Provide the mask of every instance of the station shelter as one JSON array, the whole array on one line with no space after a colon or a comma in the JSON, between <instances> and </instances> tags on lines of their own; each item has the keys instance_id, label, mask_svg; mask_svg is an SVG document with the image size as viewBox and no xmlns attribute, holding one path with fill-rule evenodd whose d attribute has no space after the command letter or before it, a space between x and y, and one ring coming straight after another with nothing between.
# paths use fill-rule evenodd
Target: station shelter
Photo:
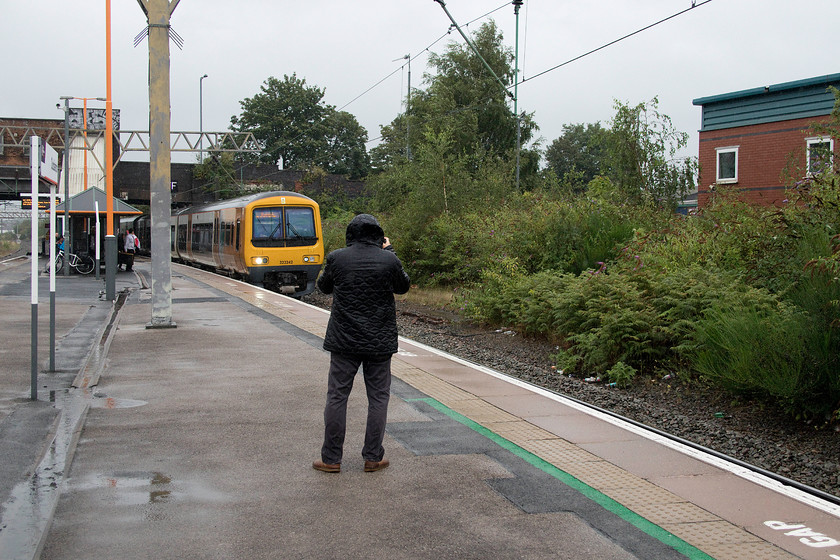
<instances>
[{"instance_id":1,"label":"station shelter","mask_svg":"<svg viewBox=\"0 0 840 560\"><path fill-rule=\"evenodd\" d=\"M96 216L98 205L100 244L101 250L104 251L104 242L106 234L107 220L106 208L107 196L103 190L95 187L91 187L71 197L66 201L56 206L56 212L57 224L65 216L65 204L69 203L69 223L66 228L57 225L57 229L64 232L65 246L69 246L72 253L93 255L95 247ZM120 218L141 215L142 211L113 196L113 235L118 236L119 230Z\"/></svg>"}]
</instances>

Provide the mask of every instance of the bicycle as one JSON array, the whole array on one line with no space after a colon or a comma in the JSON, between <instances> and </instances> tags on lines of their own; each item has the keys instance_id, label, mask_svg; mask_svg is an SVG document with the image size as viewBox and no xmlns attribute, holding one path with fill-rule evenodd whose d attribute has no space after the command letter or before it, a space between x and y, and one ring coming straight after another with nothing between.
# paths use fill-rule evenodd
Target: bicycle
<instances>
[{"instance_id":1,"label":"bicycle","mask_svg":"<svg viewBox=\"0 0 840 560\"><path fill-rule=\"evenodd\" d=\"M88 274L93 271L95 265L93 259L87 255L78 255L70 253L68 257L68 262L69 266L81 274ZM61 270L64 264L64 251L60 250L55 258L55 270L57 271ZM45 273L49 273L50 269L50 265L49 261L45 267Z\"/></svg>"}]
</instances>

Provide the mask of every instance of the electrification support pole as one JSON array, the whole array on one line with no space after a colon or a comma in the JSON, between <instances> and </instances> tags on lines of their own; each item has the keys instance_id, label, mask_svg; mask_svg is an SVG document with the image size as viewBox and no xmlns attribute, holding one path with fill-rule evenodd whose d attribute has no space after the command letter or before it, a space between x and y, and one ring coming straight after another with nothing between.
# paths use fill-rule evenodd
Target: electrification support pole
<instances>
[{"instance_id":1,"label":"electrification support pole","mask_svg":"<svg viewBox=\"0 0 840 560\"><path fill-rule=\"evenodd\" d=\"M524 0L513 0L516 22L515 68L514 71L514 112L516 119L516 169L515 176L517 191L520 186L520 161L521 139L521 119L518 110L518 84L519 80L518 75L519 69L518 65L519 59L519 12Z\"/></svg>"},{"instance_id":2,"label":"electrification support pole","mask_svg":"<svg viewBox=\"0 0 840 560\"><path fill-rule=\"evenodd\" d=\"M486 61L466 35L454 19L446 7L444 0L433 0L440 5L456 29L476 56L481 60L485 67L501 86L508 97L515 97L507 89L507 87Z\"/></svg>"},{"instance_id":3,"label":"electrification support pole","mask_svg":"<svg viewBox=\"0 0 840 560\"><path fill-rule=\"evenodd\" d=\"M146 328L172 328L177 326L172 320L170 246L171 184L170 123L170 64L169 41L170 17L180 0L137 0L148 19L149 54L150 147L150 204L151 226L152 304L151 320Z\"/></svg>"},{"instance_id":4,"label":"electrification support pole","mask_svg":"<svg viewBox=\"0 0 840 560\"><path fill-rule=\"evenodd\" d=\"M406 146L406 152L407 160L411 161L410 138L410 112L411 90L411 68L410 64L411 58L409 53L406 57L408 60L408 80L406 108L406 127L407 131Z\"/></svg>"}]
</instances>

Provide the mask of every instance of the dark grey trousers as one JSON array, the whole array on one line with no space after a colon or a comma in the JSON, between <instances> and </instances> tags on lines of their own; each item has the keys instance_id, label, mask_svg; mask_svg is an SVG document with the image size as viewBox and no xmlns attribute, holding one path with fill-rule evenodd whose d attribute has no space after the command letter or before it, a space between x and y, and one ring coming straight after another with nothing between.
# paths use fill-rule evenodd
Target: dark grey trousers
<instances>
[{"instance_id":1,"label":"dark grey trousers","mask_svg":"<svg viewBox=\"0 0 840 560\"><path fill-rule=\"evenodd\" d=\"M325 432L321 454L322 462L330 464L341 463L345 436L347 404L355 376L360 366L362 367L368 402L368 411L364 445L362 451L362 457L367 461L381 461L384 456L383 442L387 419L387 411L390 395L391 373L391 354L370 356L331 353L327 399L324 412Z\"/></svg>"}]
</instances>

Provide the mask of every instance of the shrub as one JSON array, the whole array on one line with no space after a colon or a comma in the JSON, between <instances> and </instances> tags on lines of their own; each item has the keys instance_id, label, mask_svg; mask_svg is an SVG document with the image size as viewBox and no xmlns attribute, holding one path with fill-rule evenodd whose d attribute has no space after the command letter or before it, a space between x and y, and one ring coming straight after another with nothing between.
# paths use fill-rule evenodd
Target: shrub
<instances>
[{"instance_id":1,"label":"shrub","mask_svg":"<svg viewBox=\"0 0 840 560\"><path fill-rule=\"evenodd\" d=\"M607 376L610 381L615 383L619 387L623 388L629 386L637 373L635 369L619 361L607 372Z\"/></svg>"},{"instance_id":2,"label":"shrub","mask_svg":"<svg viewBox=\"0 0 840 560\"><path fill-rule=\"evenodd\" d=\"M769 305L718 306L708 311L704 320L698 324L697 335L700 344L695 363L696 369L709 379L732 392L775 402L796 416L812 418L829 416L836 411L840 390L836 378L836 364L832 365L830 344L825 335L813 322L809 315L788 304Z\"/></svg>"}]
</instances>

